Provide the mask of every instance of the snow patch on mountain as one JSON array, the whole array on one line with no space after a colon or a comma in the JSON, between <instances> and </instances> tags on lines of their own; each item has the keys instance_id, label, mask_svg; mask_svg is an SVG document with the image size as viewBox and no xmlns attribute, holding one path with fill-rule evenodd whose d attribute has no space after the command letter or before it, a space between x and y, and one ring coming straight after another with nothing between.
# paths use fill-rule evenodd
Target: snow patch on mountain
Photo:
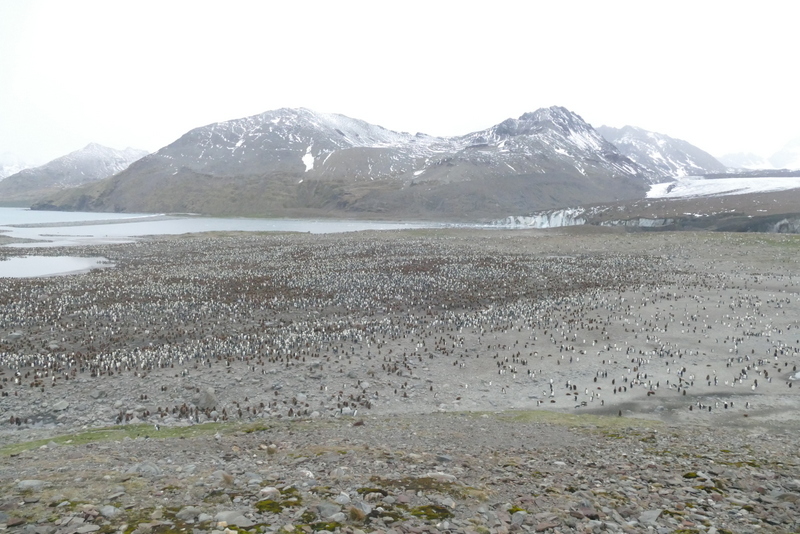
<instances>
[{"instance_id":1,"label":"snow patch on mountain","mask_svg":"<svg viewBox=\"0 0 800 534\"><path fill-rule=\"evenodd\" d=\"M625 155L645 169L653 182L658 182L670 178L727 171L725 166L708 153L685 141L672 138L666 135L645 130L637 127L627 126L620 128L601 126L596 130L606 139L613 144Z\"/></svg>"},{"instance_id":2,"label":"snow patch on mountain","mask_svg":"<svg viewBox=\"0 0 800 534\"><path fill-rule=\"evenodd\" d=\"M306 154L301 158L305 166L305 172L313 170L314 166L314 157L311 152L312 146L309 146L306 151Z\"/></svg>"},{"instance_id":3,"label":"snow patch on mountain","mask_svg":"<svg viewBox=\"0 0 800 534\"><path fill-rule=\"evenodd\" d=\"M800 177L757 177L706 179L700 176L690 176L671 182L653 184L647 194L647 198L684 198L734 195L783 191L800 188Z\"/></svg>"}]
</instances>

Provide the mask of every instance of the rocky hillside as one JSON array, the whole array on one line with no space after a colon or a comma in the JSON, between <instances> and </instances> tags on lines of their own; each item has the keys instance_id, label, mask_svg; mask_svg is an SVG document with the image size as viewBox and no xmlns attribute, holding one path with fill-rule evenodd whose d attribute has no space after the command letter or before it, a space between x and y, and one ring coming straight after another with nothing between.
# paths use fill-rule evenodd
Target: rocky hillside
<instances>
[{"instance_id":1,"label":"rocky hillside","mask_svg":"<svg viewBox=\"0 0 800 534\"><path fill-rule=\"evenodd\" d=\"M491 217L586 202L641 198L651 180L644 169L627 158L577 115L561 107L551 107L510 119L488 129L462 136L446 138L396 132L342 115L317 113L304 109L283 109L194 129L173 143L139 161L112 178L71 191L45 197L35 208L111 211L176 212L270 216L305 215L329 215L373 217L474 218Z\"/></svg>"},{"instance_id":2,"label":"rocky hillside","mask_svg":"<svg viewBox=\"0 0 800 534\"><path fill-rule=\"evenodd\" d=\"M601 126L596 130L617 147L620 152L644 168L648 176L653 183L664 181L669 178L684 176L726 172L727 168L710 154L685 141L632 126L627 126L620 128Z\"/></svg>"},{"instance_id":3,"label":"rocky hillside","mask_svg":"<svg viewBox=\"0 0 800 534\"><path fill-rule=\"evenodd\" d=\"M44 165L19 171L0 182L0 201L32 201L44 195L90 183L113 175L127 168L130 164L146 155L146 151L129 148L122 150L117 150L97 144L91 143L84 148L56 159Z\"/></svg>"}]
</instances>

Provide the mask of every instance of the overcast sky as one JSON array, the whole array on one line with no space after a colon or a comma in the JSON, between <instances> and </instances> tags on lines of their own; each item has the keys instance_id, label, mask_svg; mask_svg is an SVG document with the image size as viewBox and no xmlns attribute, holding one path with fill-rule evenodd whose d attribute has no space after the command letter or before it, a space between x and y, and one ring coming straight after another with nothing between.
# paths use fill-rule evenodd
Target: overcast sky
<instances>
[{"instance_id":1,"label":"overcast sky","mask_svg":"<svg viewBox=\"0 0 800 534\"><path fill-rule=\"evenodd\" d=\"M411 1L236 1L62 0L46 1L0 0L0 153L10 152L39 164L94 142L117 148L134 147L155 151L194 127L283 107L306 107L317 111L341 113L395 130L443 135L465 134L542 107L561 104L596 126L630 124L688 141L717 156L745 150L768 156L800 134L800 101L796 77L798 4L785 1L736 2L696 1L521 1L517 2Z\"/></svg>"}]
</instances>

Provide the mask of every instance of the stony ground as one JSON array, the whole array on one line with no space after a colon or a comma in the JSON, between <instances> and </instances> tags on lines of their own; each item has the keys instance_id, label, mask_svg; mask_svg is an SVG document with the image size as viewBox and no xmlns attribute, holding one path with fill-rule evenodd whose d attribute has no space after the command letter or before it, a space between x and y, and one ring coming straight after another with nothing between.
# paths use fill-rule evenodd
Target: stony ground
<instances>
[{"instance_id":1,"label":"stony ground","mask_svg":"<svg viewBox=\"0 0 800 534\"><path fill-rule=\"evenodd\" d=\"M800 475L796 441L798 329L797 266L800 238L770 235L451 231L382 232L337 236L223 235L156 238L135 244L71 249L68 254L104 255L117 266L76 276L1 282L0 392L0 524L11 530L47 533L265 531L538 532L791 532L799 529ZM35 253L62 254L66 251L37 249Z\"/></svg>"}]
</instances>

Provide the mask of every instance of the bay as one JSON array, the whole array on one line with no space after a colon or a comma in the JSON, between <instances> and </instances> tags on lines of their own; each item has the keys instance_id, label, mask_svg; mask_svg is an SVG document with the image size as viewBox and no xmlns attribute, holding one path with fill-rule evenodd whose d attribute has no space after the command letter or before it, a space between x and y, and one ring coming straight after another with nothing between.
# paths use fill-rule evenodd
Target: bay
<instances>
[{"instance_id":1,"label":"bay","mask_svg":"<svg viewBox=\"0 0 800 534\"><path fill-rule=\"evenodd\" d=\"M123 243L135 241L138 237L154 235L176 235L203 232L299 232L319 234L363 231L368 230L396 230L422 228L439 228L453 225L443 223L308 219L218 218L187 215L36 211L22 208L0 208L0 235L24 241L8 243L3 247L19 249L21 255L25 249ZM107 267L104 258L86 258L67 256L32 256L26 254L7 258L0 262L0 277L41 277L83 272L99 267Z\"/></svg>"}]
</instances>

